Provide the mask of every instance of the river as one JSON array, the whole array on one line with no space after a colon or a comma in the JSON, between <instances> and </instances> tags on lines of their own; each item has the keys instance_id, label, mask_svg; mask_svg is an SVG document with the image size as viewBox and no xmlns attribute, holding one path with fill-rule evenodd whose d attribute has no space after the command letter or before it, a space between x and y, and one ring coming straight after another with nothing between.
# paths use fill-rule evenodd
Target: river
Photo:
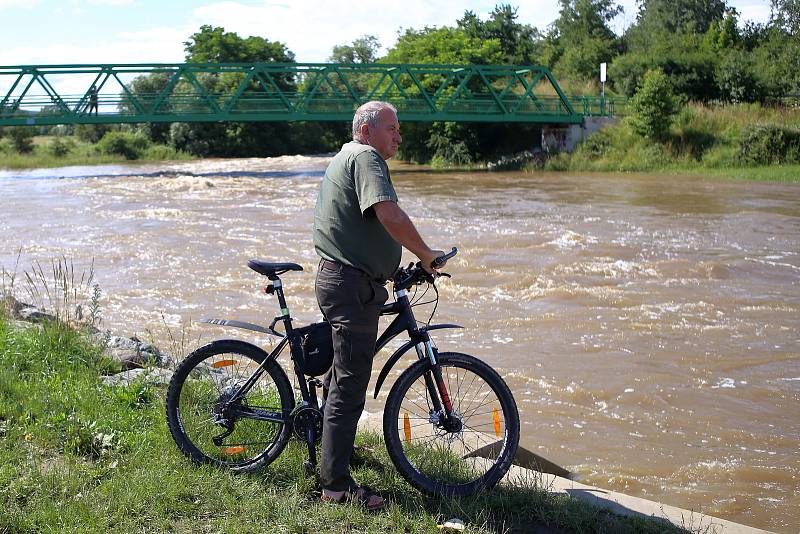
<instances>
[{"instance_id":1,"label":"river","mask_svg":"<svg viewBox=\"0 0 800 534\"><path fill-rule=\"evenodd\" d=\"M441 282L436 321L461 323L467 329L437 335L438 346L476 354L500 370L515 394L522 416L522 445L571 470L581 481L779 532L800 531L800 292L800 185L664 176L441 172L395 163L392 175L402 204L431 244L444 250L456 245L461 253L446 266L454 278ZM329 157L289 157L0 172L0 266L21 276L37 260L47 269L52 258L65 257L83 272L94 262L105 328L154 340L163 347L192 348L202 341L233 333L190 323L202 317L236 318L263 323L276 314L276 303L259 291L263 280L245 266L249 258L299 262L306 271L284 275L290 308L301 323L320 317L312 292L316 260L310 232L317 187ZM381 410L373 400L367 410Z\"/></svg>"}]
</instances>

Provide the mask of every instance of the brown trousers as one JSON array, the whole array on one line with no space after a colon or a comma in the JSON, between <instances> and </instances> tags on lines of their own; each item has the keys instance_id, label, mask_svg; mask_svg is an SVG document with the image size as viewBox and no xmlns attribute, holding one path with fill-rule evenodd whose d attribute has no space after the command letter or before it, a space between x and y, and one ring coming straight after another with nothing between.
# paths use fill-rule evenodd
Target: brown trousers
<instances>
[{"instance_id":1,"label":"brown trousers","mask_svg":"<svg viewBox=\"0 0 800 534\"><path fill-rule=\"evenodd\" d=\"M325 377L326 399L321 450L320 472L322 487L336 492L357 487L349 472L349 464L354 445L357 425L365 404L367 386L370 379L378 326L380 308L388 299L388 292L382 285L372 280L364 273L345 266L322 262L317 274L315 292L320 309L332 326L334 357L333 365Z\"/></svg>"}]
</instances>

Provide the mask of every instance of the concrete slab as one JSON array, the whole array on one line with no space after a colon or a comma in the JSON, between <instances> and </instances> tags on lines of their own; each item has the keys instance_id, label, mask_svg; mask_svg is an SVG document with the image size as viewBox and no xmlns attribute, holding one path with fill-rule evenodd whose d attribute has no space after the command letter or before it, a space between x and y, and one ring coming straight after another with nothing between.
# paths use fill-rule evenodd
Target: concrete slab
<instances>
[{"instance_id":1,"label":"concrete slab","mask_svg":"<svg viewBox=\"0 0 800 534\"><path fill-rule=\"evenodd\" d=\"M564 493L593 505L608 509L620 515L657 517L692 531L710 534L750 534L769 533L767 531L721 519L695 511L689 510L580 483L573 480L512 465L511 469L504 479L505 483L516 484L535 485L550 492Z\"/></svg>"},{"instance_id":2,"label":"concrete slab","mask_svg":"<svg viewBox=\"0 0 800 534\"><path fill-rule=\"evenodd\" d=\"M707 534L771 534L766 531L697 512L584 484L559 475L568 473L565 469L532 452L520 447L511 468L503 480L508 484L541 488L551 492L562 493L599 507L608 509L619 515L656 517L692 531ZM382 414L364 412L359 423L359 429L382 433ZM481 447L490 455L494 450L494 444Z\"/></svg>"}]
</instances>

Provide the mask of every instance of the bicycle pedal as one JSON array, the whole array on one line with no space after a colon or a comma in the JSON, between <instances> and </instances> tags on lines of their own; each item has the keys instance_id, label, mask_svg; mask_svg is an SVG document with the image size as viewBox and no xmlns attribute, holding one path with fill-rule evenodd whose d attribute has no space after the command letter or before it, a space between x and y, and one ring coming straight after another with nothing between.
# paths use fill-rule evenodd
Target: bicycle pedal
<instances>
[{"instance_id":1,"label":"bicycle pedal","mask_svg":"<svg viewBox=\"0 0 800 534\"><path fill-rule=\"evenodd\" d=\"M315 474L316 472L316 464L308 460L305 460L303 464L307 474Z\"/></svg>"}]
</instances>

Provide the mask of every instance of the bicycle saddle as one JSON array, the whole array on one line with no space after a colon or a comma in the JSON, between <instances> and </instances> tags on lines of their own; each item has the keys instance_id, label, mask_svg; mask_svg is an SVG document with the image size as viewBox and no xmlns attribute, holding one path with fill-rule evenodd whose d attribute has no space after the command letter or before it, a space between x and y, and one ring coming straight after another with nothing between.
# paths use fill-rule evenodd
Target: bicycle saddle
<instances>
[{"instance_id":1,"label":"bicycle saddle","mask_svg":"<svg viewBox=\"0 0 800 534\"><path fill-rule=\"evenodd\" d=\"M303 269L300 265L293 263L275 263L254 259L247 262L248 267L261 274L270 277L290 271L302 271Z\"/></svg>"}]
</instances>

